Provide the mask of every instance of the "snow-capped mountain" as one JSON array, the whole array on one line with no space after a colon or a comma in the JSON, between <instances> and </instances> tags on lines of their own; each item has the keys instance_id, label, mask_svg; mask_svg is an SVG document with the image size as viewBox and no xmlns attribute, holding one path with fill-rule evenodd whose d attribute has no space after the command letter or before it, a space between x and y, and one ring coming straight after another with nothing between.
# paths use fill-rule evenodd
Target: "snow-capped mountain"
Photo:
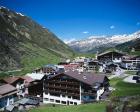
<instances>
[{"instance_id":1,"label":"snow-capped mountain","mask_svg":"<svg viewBox=\"0 0 140 112\"><path fill-rule=\"evenodd\" d=\"M114 47L119 44L120 44L133 40L137 38L140 38L140 31L136 32L132 34L126 35L128 34L120 35L106 36L102 35L104 36L92 36L87 38L87 39L76 41L72 41L68 43L67 44L72 48L77 51L84 52L94 52L98 50L100 51L102 49L111 48L109 47Z\"/></svg>"}]
</instances>

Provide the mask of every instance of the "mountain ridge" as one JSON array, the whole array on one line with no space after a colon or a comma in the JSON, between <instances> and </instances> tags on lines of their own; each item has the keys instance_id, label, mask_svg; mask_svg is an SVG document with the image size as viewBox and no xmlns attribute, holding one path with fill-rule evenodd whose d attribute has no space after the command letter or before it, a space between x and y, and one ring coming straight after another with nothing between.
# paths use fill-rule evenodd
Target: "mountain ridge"
<instances>
[{"instance_id":1,"label":"mountain ridge","mask_svg":"<svg viewBox=\"0 0 140 112\"><path fill-rule=\"evenodd\" d=\"M132 34L126 35L127 34L122 35L118 35L108 36L110 37L106 36L91 36L86 39L81 40L77 41L74 41L67 43L71 48L77 51L85 53L85 52L88 53L86 52L90 53L94 53L98 51L104 50L109 48L114 47L119 44L121 44L135 39L140 38L140 31L138 31Z\"/></svg>"}]
</instances>

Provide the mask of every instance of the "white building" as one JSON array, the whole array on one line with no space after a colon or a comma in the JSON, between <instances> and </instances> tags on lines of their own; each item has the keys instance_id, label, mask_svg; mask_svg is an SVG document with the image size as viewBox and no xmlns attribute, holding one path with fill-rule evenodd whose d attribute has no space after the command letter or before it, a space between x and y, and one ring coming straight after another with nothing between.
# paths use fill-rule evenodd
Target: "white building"
<instances>
[{"instance_id":1,"label":"white building","mask_svg":"<svg viewBox=\"0 0 140 112\"><path fill-rule=\"evenodd\" d=\"M101 98L100 97L104 92L104 91L108 89L109 84L108 79L105 75L88 73L81 73L77 71L70 71L63 73L54 75L54 76L44 79L43 88L43 102L45 103L49 103L67 105L77 105L83 103L97 101Z\"/></svg>"}]
</instances>

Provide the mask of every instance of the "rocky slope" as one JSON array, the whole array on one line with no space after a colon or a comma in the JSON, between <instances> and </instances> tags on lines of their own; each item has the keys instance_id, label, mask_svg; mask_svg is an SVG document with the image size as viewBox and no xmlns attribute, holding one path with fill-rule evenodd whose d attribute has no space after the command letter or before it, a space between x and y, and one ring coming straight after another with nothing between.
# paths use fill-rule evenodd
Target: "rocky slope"
<instances>
[{"instance_id":1,"label":"rocky slope","mask_svg":"<svg viewBox=\"0 0 140 112\"><path fill-rule=\"evenodd\" d=\"M92 36L86 39L78 41L73 41L68 43L68 45L72 48L77 51L84 52L92 52L101 51L109 48L114 47L119 44L120 44L136 39L140 37L140 31L134 33L133 34L127 35L126 34L122 35L118 35L108 36L110 37L106 36Z\"/></svg>"},{"instance_id":2,"label":"rocky slope","mask_svg":"<svg viewBox=\"0 0 140 112\"><path fill-rule=\"evenodd\" d=\"M140 53L140 38L135 38L137 39L134 39L130 41L120 44L115 47L116 49L128 52L132 52L139 51Z\"/></svg>"},{"instance_id":3,"label":"rocky slope","mask_svg":"<svg viewBox=\"0 0 140 112\"><path fill-rule=\"evenodd\" d=\"M56 35L49 31L48 29L44 28L30 18L20 13L17 13L4 7L0 7L0 71L3 70L15 69L25 67L33 67L42 65L48 63L56 63L61 58L65 58L73 56L73 52L70 47L69 47L65 44L59 39L58 39Z\"/></svg>"}]
</instances>

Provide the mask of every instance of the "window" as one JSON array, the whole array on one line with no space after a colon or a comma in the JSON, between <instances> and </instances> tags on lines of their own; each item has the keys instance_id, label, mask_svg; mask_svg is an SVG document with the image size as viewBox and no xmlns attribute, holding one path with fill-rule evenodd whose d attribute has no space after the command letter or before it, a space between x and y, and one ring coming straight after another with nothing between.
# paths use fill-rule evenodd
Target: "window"
<instances>
[{"instance_id":1,"label":"window","mask_svg":"<svg viewBox=\"0 0 140 112\"><path fill-rule=\"evenodd\" d=\"M57 100L54 102L59 103L60 103L60 100Z\"/></svg>"},{"instance_id":2,"label":"window","mask_svg":"<svg viewBox=\"0 0 140 112\"><path fill-rule=\"evenodd\" d=\"M68 98L71 98L71 96L68 96Z\"/></svg>"},{"instance_id":3,"label":"window","mask_svg":"<svg viewBox=\"0 0 140 112\"><path fill-rule=\"evenodd\" d=\"M81 98L79 97L73 96L73 99L75 99L79 100Z\"/></svg>"},{"instance_id":4,"label":"window","mask_svg":"<svg viewBox=\"0 0 140 112\"><path fill-rule=\"evenodd\" d=\"M75 103L74 101L74 105L77 105L76 101Z\"/></svg>"},{"instance_id":5,"label":"window","mask_svg":"<svg viewBox=\"0 0 140 112\"><path fill-rule=\"evenodd\" d=\"M70 104L73 104L73 102L70 102Z\"/></svg>"},{"instance_id":6,"label":"window","mask_svg":"<svg viewBox=\"0 0 140 112\"><path fill-rule=\"evenodd\" d=\"M62 97L65 97L65 95L62 95Z\"/></svg>"},{"instance_id":7,"label":"window","mask_svg":"<svg viewBox=\"0 0 140 112\"><path fill-rule=\"evenodd\" d=\"M50 100L48 98L44 98L45 102L46 101Z\"/></svg>"},{"instance_id":8,"label":"window","mask_svg":"<svg viewBox=\"0 0 140 112\"><path fill-rule=\"evenodd\" d=\"M51 102L54 102L54 99L50 99Z\"/></svg>"},{"instance_id":9,"label":"window","mask_svg":"<svg viewBox=\"0 0 140 112\"><path fill-rule=\"evenodd\" d=\"M55 96L61 97L60 96L60 94L56 93L50 93L50 95Z\"/></svg>"},{"instance_id":10,"label":"window","mask_svg":"<svg viewBox=\"0 0 140 112\"><path fill-rule=\"evenodd\" d=\"M62 101L62 104L66 104L66 101Z\"/></svg>"}]
</instances>

